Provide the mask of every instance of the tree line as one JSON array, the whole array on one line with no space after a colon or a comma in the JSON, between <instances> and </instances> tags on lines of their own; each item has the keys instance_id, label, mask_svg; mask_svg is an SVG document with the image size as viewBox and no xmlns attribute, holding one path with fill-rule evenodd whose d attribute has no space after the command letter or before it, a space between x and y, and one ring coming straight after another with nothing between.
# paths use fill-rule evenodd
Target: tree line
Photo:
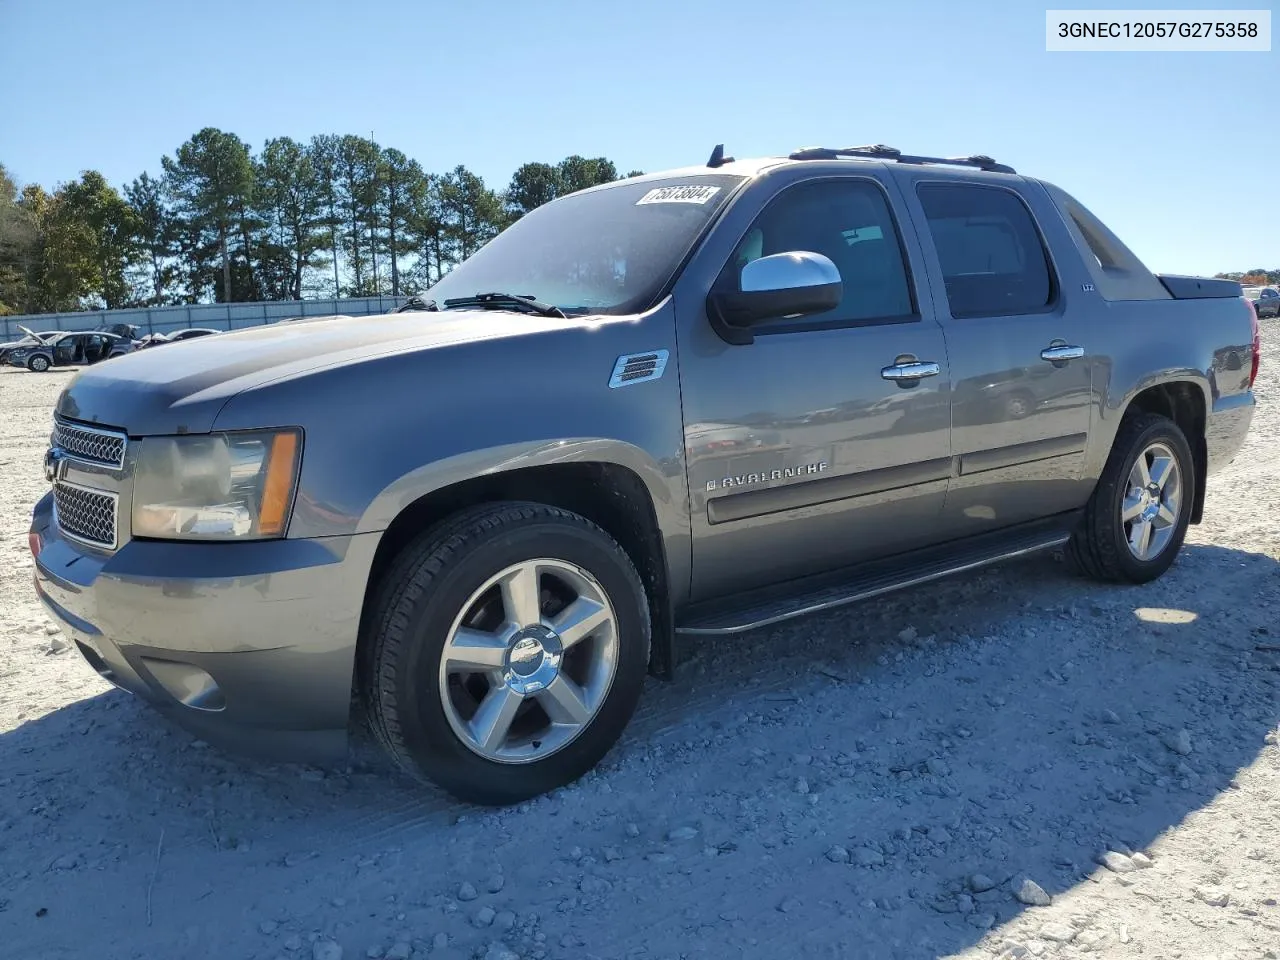
<instances>
[{"instance_id":1,"label":"tree line","mask_svg":"<svg viewBox=\"0 0 1280 960\"><path fill-rule=\"evenodd\" d=\"M119 190L93 169L49 192L36 183L20 187L0 164L0 315L189 303L302 299L306 297L403 295L424 289L525 213L565 193L620 179L616 165L606 158L568 157L555 164L536 162L521 165L504 188L495 190L463 165L443 174L429 173L402 152L356 135L319 135L304 143L285 136L268 140L257 153L236 135L208 126L162 159L158 177L145 172ZM1249 285L1280 284L1280 270L1252 270L1217 274Z\"/></svg>"},{"instance_id":2,"label":"tree line","mask_svg":"<svg viewBox=\"0 0 1280 960\"><path fill-rule=\"evenodd\" d=\"M162 160L158 177L145 172L119 190L93 169L49 192L36 183L20 187L0 164L0 315L207 302L236 302L340 296L407 295L426 288L525 213L564 194L621 178L609 159L570 156L557 163L528 162L517 169L505 188L494 190L464 166L434 175L400 151L355 135L319 135L304 143L288 137L269 139L257 153L235 134L210 127L201 130Z\"/></svg>"},{"instance_id":3,"label":"tree line","mask_svg":"<svg viewBox=\"0 0 1280 960\"><path fill-rule=\"evenodd\" d=\"M1245 286L1263 286L1280 284L1280 268L1269 270L1261 268L1256 268L1248 271L1229 272L1216 274L1216 278L1235 280Z\"/></svg>"}]
</instances>

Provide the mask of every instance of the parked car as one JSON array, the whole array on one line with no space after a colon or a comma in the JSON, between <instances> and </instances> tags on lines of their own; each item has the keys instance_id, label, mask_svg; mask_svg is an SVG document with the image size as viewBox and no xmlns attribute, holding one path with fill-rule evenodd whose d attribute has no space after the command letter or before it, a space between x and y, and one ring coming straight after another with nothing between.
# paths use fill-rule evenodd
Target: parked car
<instances>
[{"instance_id":1,"label":"parked car","mask_svg":"<svg viewBox=\"0 0 1280 960\"><path fill-rule=\"evenodd\" d=\"M1203 513L1206 480L1240 452L1254 411L1260 343L1256 318L1237 282L1153 274L1076 198L985 157L939 159L875 148L801 150L784 157L734 162L717 149L706 166L635 177L563 196L526 215L437 282L415 314L315 319L306 338L284 323L224 334L180 361L150 350L78 374L59 396L45 469L52 488L35 506L30 530L38 594L95 669L213 743L302 760L343 754L353 689L379 740L404 769L475 803L511 804L575 780L605 756L633 715L647 673L672 676L676 637L730 636L995 562L1062 547L1076 569L1099 581L1141 585L1164 574Z\"/></svg>"},{"instance_id":2,"label":"parked car","mask_svg":"<svg viewBox=\"0 0 1280 960\"><path fill-rule=\"evenodd\" d=\"M217 329L207 328L187 328L168 334L167 338L169 342L178 342L207 336L222 333L223 331Z\"/></svg>"},{"instance_id":3,"label":"parked car","mask_svg":"<svg viewBox=\"0 0 1280 960\"><path fill-rule=\"evenodd\" d=\"M136 341L139 339L140 329L137 325L128 323L118 322L111 323L103 322L95 330L95 332L102 332L111 333L118 337L132 341Z\"/></svg>"},{"instance_id":4,"label":"parked car","mask_svg":"<svg viewBox=\"0 0 1280 960\"><path fill-rule=\"evenodd\" d=\"M58 336L61 331L52 331L37 333L19 324L18 328L24 335L19 339L0 344L0 365L7 365L11 351L18 348L41 345Z\"/></svg>"},{"instance_id":5,"label":"parked car","mask_svg":"<svg viewBox=\"0 0 1280 960\"><path fill-rule=\"evenodd\" d=\"M185 328L168 333L155 333L146 335L139 340L140 348L151 347L193 339L221 333L224 331L210 328Z\"/></svg>"},{"instance_id":6,"label":"parked car","mask_svg":"<svg viewBox=\"0 0 1280 960\"><path fill-rule=\"evenodd\" d=\"M54 366L79 365L90 365L131 352L135 349L134 341L110 333L98 331L82 332L61 332L44 343L17 347L9 352L9 365L24 367L34 372L44 372Z\"/></svg>"},{"instance_id":7,"label":"parked car","mask_svg":"<svg viewBox=\"0 0 1280 960\"><path fill-rule=\"evenodd\" d=\"M1280 317L1280 289L1273 287L1259 287L1257 288L1245 288L1244 295L1251 300L1260 319L1266 319Z\"/></svg>"}]
</instances>

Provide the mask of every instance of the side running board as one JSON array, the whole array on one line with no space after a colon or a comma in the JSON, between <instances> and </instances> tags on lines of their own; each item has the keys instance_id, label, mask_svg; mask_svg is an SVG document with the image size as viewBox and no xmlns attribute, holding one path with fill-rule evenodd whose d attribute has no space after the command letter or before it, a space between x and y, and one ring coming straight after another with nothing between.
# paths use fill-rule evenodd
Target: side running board
<instances>
[{"instance_id":1,"label":"side running board","mask_svg":"<svg viewBox=\"0 0 1280 960\"><path fill-rule=\"evenodd\" d=\"M1075 513L1070 515L1008 532L909 553L838 572L800 579L783 585L693 606L677 621L676 632L682 635L723 635L739 633L806 616L1065 544L1069 539Z\"/></svg>"}]
</instances>

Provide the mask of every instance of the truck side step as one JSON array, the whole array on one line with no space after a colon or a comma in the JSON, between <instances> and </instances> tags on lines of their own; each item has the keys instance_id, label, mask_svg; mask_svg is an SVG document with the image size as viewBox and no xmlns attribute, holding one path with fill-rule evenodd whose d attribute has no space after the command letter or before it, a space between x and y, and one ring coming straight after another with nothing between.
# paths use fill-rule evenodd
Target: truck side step
<instances>
[{"instance_id":1,"label":"truck side step","mask_svg":"<svg viewBox=\"0 0 1280 960\"><path fill-rule=\"evenodd\" d=\"M1067 542L1079 513L1073 512L1049 520L900 555L842 570L803 578L763 590L757 590L692 606L677 620L676 633L683 635L723 635L740 633L827 610L1061 545Z\"/></svg>"}]
</instances>

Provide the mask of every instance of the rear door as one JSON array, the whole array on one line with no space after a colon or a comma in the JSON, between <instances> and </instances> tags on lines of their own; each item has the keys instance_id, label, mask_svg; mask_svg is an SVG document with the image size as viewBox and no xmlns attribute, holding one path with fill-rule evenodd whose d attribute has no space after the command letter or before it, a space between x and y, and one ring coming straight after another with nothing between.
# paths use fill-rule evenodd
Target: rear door
<instances>
[{"instance_id":1,"label":"rear door","mask_svg":"<svg viewBox=\"0 0 1280 960\"><path fill-rule=\"evenodd\" d=\"M705 314L706 285L681 298L680 373L685 421L685 455L691 494L694 600L806 575L919 545L936 536L949 474L949 380L944 340L927 296L918 297L906 252L915 239L903 236L884 185L871 176L806 178L777 190L761 184L762 199L743 198L716 234L733 238L706 269L719 271L714 283L736 287L742 265L761 256L802 249L832 258L841 273L844 290L842 304L825 314L753 326L754 343L729 345L715 333Z\"/></svg>"},{"instance_id":2,"label":"rear door","mask_svg":"<svg viewBox=\"0 0 1280 960\"><path fill-rule=\"evenodd\" d=\"M1087 332L1079 310L1071 311L1041 227L1024 197L1010 184L914 171L902 175L915 219L921 233L952 368L952 446L956 464L942 523L949 536L981 533L1067 511L1084 504L1090 488L1083 475L1090 422L1092 344L1085 342Z\"/></svg>"}]
</instances>

